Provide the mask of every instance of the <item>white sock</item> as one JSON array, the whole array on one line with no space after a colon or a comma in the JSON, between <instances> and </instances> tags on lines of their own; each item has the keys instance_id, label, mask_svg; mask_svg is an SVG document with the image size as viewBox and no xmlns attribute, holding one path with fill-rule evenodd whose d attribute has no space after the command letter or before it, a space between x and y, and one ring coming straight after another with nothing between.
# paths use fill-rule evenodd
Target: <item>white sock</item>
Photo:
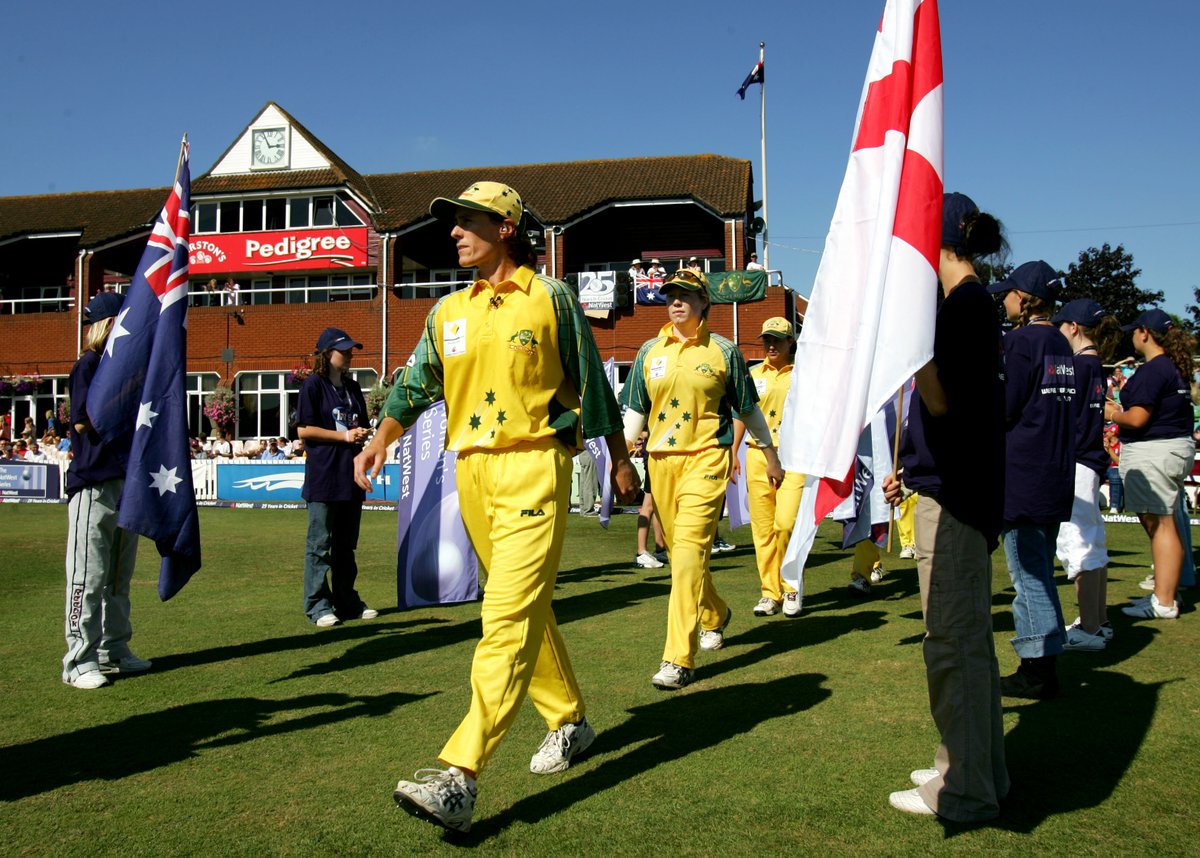
<instances>
[{"instance_id":1,"label":"white sock","mask_svg":"<svg viewBox=\"0 0 1200 858\"><path fill-rule=\"evenodd\" d=\"M450 766L447 771L454 776L461 776L467 787L472 793L476 793L476 779L465 772L456 766Z\"/></svg>"}]
</instances>

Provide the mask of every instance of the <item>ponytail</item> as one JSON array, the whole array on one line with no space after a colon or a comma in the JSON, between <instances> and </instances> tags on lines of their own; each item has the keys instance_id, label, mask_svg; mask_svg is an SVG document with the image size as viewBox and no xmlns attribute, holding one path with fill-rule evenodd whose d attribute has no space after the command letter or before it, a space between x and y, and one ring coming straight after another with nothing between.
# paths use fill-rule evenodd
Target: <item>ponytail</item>
<instances>
[{"instance_id":1,"label":"ponytail","mask_svg":"<svg viewBox=\"0 0 1200 858\"><path fill-rule=\"evenodd\" d=\"M1178 370L1184 382L1190 386L1193 372L1193 354L1196 344L1194 338L1183 329L1176 326L1161 334L1150 329L1146 329L1152 338L1164 351Z\"/></svg>"},{"instance_id":2,"label":"ponytail","mask_svg":"<svg viewBox=\"0 0 1200 858\"><path fill-rule=\"evenodd\" d=\"M1081 326L1084 335L1092 341L1102 362L1110 361L1124 334L1119 321L1114 315L1103 316L1095 325L1088 327Z\"/></svg>"}]
</instances>

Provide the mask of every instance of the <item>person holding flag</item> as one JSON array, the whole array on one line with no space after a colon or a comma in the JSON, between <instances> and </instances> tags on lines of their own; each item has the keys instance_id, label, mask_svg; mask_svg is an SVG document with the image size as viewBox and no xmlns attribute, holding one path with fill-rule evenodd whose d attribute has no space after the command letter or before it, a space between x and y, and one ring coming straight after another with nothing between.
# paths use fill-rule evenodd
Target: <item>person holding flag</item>
<instances>
[{"instance_id":1,"label":"person holding flag","mask_svg":"<svg viewBox=\"0 0 1200 858\"><path fill-rule=\"evenodd\" d=\"M997 546L1004 513L1004 390L1001 378L999 323L993 302L976 274L974 260L999 252L1005 245L998 221L961 193L945 194L938 275L945 298L936 315L933 358L916 373L916 391L901 442L902 480L892 474L884 479L884 497L895 506L910 492L919 492L914 519L918 575L926 633L922 641L931 713L942 738L932 768L914 770L910 776L916 788L891 793L890 804L900 810L966 822L995 818L1010 785L1005 760L999 672L994 647L991 608L991 554Z\"/></svg>"},{"instance_id":2,"label":"person holding flag","mask_svg":"<svg viewBox=\"0 0 1200 858\"><path fill-rule=\"evenodd\" d=\"M131 436L127 434L107 443L96 432L88 408L88 391L125 298L117 292L100 292L90 300L83 313L88 332L85 347L70 373L68 382L72 411L68 429L73 455L64 480L69 500L66 570L66 631L67 653L63 660L62 681L78 689L95 689L108 684L107 674L133 674L149 670L152 662L136 657L128 647L132 632L130 621L130 586L136 559L138 536L118 524L118 511L124 483Z\"/></svg>"},{"instance_id":3,"label":"person holding flag","mask_svg":"<svg viewBox=\"0 0 1200 858\"><path fill-rule=\"evenodd\" d=\"M479 181L455 198L436 198L429 207L431 215L451 224L460 267L478 269L475 284L441 299L428 314L424 334L384 406L375 436L355 461L355 479L366 492L387 459L387 449L427 407L443 397L446 405L446 449L456 451L456 480L460 496L473 499L460 507L467 531L487 580L481 611L483 633L471 667L471 708L438 756L447 769L426 769L398 783L393 798L409 813L457 831L470 829L476 797L476 781L509 729L527 693L547 723L548 733L529 764L535 774L562 772L596 739L551 606L569 511L573 455L585 438L605 437L612 459L612 478L622 502L632 499L638 481L622 434L620 414L579 299L564 282L535 274L536 255L525 230L523 200L514 189L498 182Z\"/></svg>"},{"instance_id":4,"label":"person holding flag","mask_svg":"<svg viewBox=\"0 0 1200 858\"><path fill-rule=\"evenodd\" d=\"M680 689L693 681L698 633L700 650L720 650L732 613L713 585L709 563L731 469L730 449L733 439L733 416L738 415L762 451L767 479L776 487L784 481L772 435L760 409L743 356L731 341L709 331L706 320L710 306L706 276L681 268L664 285L669 320L656 337L646 342L638 352L621 395L625 407L625 438L631 446L649 420L648 469L654 488L654 504L662 524L672 568L672 584L668 610L667 636L660 667L650 682L662 690Z\"/></svg>"},{"instance_id":5,"label":"person holding flag","mask_svg":"<svg viewBox=\"0 0 1200 858\"><path fill-rule=\"evenodd\" d=\"M769 617L782 610L786 617L798 616L801 609L798 592L781 578L782 559L795 521L796 507L789 505L790 517L777 507L777 495L781 490L798 500L805 476L795 473L785 473L782 484L777 486L768 479L766 454L758 443L751 441L746 452L745 480L751 528L760 583L761 598L753 608L754 616ZM750 370L750 377L758 394L760 410L766 419L774 445L778 443L778 434L791 381L795 348L793 325L781 316L765 320L760 334L765 360ZM745 423L735 417L732 461L735 479L740 471L738 451L746 431Z\"/></svg>"}]
</instances>

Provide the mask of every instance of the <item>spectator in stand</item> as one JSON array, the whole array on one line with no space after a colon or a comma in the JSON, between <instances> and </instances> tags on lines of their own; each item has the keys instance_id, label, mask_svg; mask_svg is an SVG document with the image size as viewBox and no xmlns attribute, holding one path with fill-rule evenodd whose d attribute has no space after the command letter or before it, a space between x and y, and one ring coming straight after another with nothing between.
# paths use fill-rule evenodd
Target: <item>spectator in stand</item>
<instances>
[{"instance_id":1,"label":"spectator in stand","mask_svg":"<svg viewBox=\"0 0 1200 858\"><path fill-rule=\"evenodd\" d=\"M71 456L71 443L69 434L68 434L61 437L58 442L57 447L59 452L69 457Z\"/></svg>"},{"instance_id":2,"label":"spectator in stand","mask_svg":"<svg viewBox=\"0 0 1200 858\"><path fill-rule=\"evenodd\" d=\"M213 442L210 453L213 459L233 459L233 445L232 432L226 430L219 439Z\"/></svg>"},{"instance_id":3,"label":"spectator in stand","mask_svg":"<svg viewBox=\"0 0 1200 858\"><path fill-rule=\"evenodd\" d=\"M236 306L240 304L240 288L237 282L231 277L224 283L223 298L223 303L227 306Z\"/></svg>"},{"instance_id":4,"label":"spectator in stand","mask_svg":"<svg viewBox=\"0 0 1200 858\"><path fill-rule=\"evenodd\" d=\"M651 278L660 279L665 279L667 273L665 269L658 258L652 258L650 261L650 266L647 273Z\"/></svg>"},{"instance_id":5,"label":"spectator in stand","mask_svg":"<svg viewBox=\"0 0 1200 858\"><path fill-rule=\"evenodd\" d=\"M21 438L27 441L30 440L36 436L36 429L33 417L31 416L26 416L21 434Z\"/></svg>"},{"instance_id":6,"label":"spectator in stand","mask_svg":"<svg viewBox=\"0 0 1200 858\"><path fill-rule=\"evenodd\" d=\"M53 432L57 433L61 427L60 426L59 422L55 416L55 412L51 409L47 409L44 414L46 422L46 432Z\"/></svg>"},{"instance_id":7,"label":"spectator in stand","mask_svg":"<svg viewBox=\"0 0 1200 858\"><path fill-rule=\"evenodd\" d=\"M688 259L686 264L686 268L698 273L704 272L700 261L697 257L693 256Z\"/></svg>"},{"instance_id":8,"label":"spectator in stand","mask_svg":"<svg viewBox=\"0 0 1200 858\"><path fill-rule=\"evenodd\" d=\"M14 458L24 459L28 452L28 443L24 437L18 439L15 445L14 454Z\"/></svg>"},{"instance_id":9,"label":"spectator in stand","mask_svg":"<svg viewBox=\"0 0 1200 858\"><path fill-rule=\"evenodd\" d=\"M765 270L763 265L759 262L757 253L750 253L749 261L746 266L746 270Z\"/></svg>"},{"instance_id":10,"label":"spectator in stand","mask_svg":"<svg viewBox=\"0 0 1200 858\"><path fill-rule=\"evenodd\" d=\"M221 292L220 287L216 278L211 278L205 285L204 289L205 293L202 297L201 304L204 306L219 306L221 302Z\"/></svg>"},{"instance_id":11,"label":"spectator in stand","mask_svg":"<svg viewBox=\"0 0 1200 858\"><path fill-rule=\"evenodd\" d=\"M258 439L249 439L243 443L242 452L241 454L242 458L255 460L259 459L263 451L262 442Z\"/></svg>"},{"instance_id":12,"label":"spectator in stand","mask_svg":"<svg viewBox=\"0 0 1200 858\"><path fill-rule=\"evenodd\" d=\"M205 447L203 439L199 437L191 439L190 443L191 451L191 458L197 460L206 460L210 458L209 454Z\"/></svg>"},{"instance_id":13,"label":"spectator in stand","mask_svg":"<svg viewBox=\"0 0 1200 858\"><path fill-rule=\"evenodd\" d=\"M278 448L283 452L284 456L288 459L292 458L292 446L285 437L281 436L277 439Z\"/></svg>"},{"instance_id":14,"label":"spectator in stand","mask_svg":"<svg viewBox=\"0 0 1200 858\"><path fill-rule=\"evenodd\" d=\"M1075 479L1075 421L1072 399L1074 372L1071 345L1050 320L1056 298L1064 283L1062 275L1042 260L1019 265L1008 278L989 287L989 293L1003 295L1003 307L1014 328L1004 337L1006 422L1005 520L1002 536L1007 564L1015 592L1012 608L1016 634L1011 642L1021 661L1017 671L1001 680L1003 695L1045 701L1058 695L1057 659L1065 644L1065 625L1053 573L1059 526L1071 518Z\"/></svg>"},{"instance_id":15,"label":"spectator in stand","mask_svg":"<svg viewBox=\"0 0 1200 858\"><path fill-rule=\"evenodd\" d=\"M768 425L757 404L757 397L742 354L729 340L709 332L706 320L710 306L707 278L685 268L663 284L669 318L658 336L646 342L638 352L623 390L626 439L632 445L649 419L649 468L655 488L654 498L669 549L672 571L666 639L661 664L650 682L661 690L681 689L693 680L697 645L706 652L721 649L732 612L714 588L710 568L711 552L731 470L730 447L733 440L733 417L738 416L764 452L767 479L778 486L784 478Z\"/></svg>"},{"instance_id":16,"label":"spectator in stand","mask_svg":"<svg viewBox=\"0 0 1200 858\"><path fill-rule=\"evenodd\" d=\"M306 458L307 450L303 438L297 438L291 445L292 458Z\"/></svg>"},{"instance_id":17,"label":"spectator in stand","mask_svg":"<svg viewBox=\"0 0 1200 858\"><path fill-rule=\"evenodd\" d=\"M288 457L280 448L277 439L270 439L267 450L261 453L259 457L260 461L285 461Z\"/></svg>"},{"instance_id":18,"label":"spectator in stand","mask_svg":"<svg viewBox=\"0 0 1200 858\"><path fill-rule=\"evenodd\" d=\"M0 460L9 461L13 460L13 451L10 441L5 440L0 442Z\"/></svg>"},{"instance_id":19,"label":"spectator in stand","mask_svg":"<svg viewBox=\"0 0 1200 858\"><path fill-rule=\"evenodd\" d=\"M643 266L641 258L636 258L632 261L631 266L628 270L628 274L631 280L636 286L636 281L647 276L647 274Z\"/></svg>"},{"instance_id":20,"label":"spectator in stand","mask_svg":"<svg viewBox=\"0 0 1200 858\"><path fill-rule=\"evenodd\" d=\"M331 627L347 619L372 619L379 614L363 602L354 586L358 573L355 553L359 537L364 491L355 481L355 458L370 434L366 424L367 408L360 385L349 374L354 349L363 348L342 329L326 328L317 339L313 372L300 385L297 410L297 431L312 447L312 455L306 467L302 496L308 505L308 531L306 543L304 582L304 610L310 622L320 627Z\"/></svg>"},{"instance_id":21,"label":"spectator in stand","mask_svg":"<svg viewBox=\"0 0 1200 858\"><path fill-rule=\"evenodd\" d=\"M10 416L7 412L0 415L0 440L11 441L11 429Z\"/></svg>"},{"instance_id":22,"label":"spectator in stand","mask_svg":"<svg viewBox=\"0 0 1200 858\"><path fill-rule=\"evenodd\" d=\"M1119 431L1116 425L1111 423L1106 425L1103 437L1104 447L1109 457L1109 465L1107 471L1107 477L1109 489L1109 513L1122 513L1124 509L1124 495L1119 466L1120 454L1120 448Z\"/></svg>"},{"instance_id":23,"label":"spectator in stand","mask_svg":"<svg viewBox=\"0 0 1200 858\"><path fill-rule=\"evenodd\" d=\"M637 552L635 556L635 565L644 568L660 568L665 565L668 559L662 527L654 508L645 444L648 439L648 432L643 431L638 436L631 454L632 458L639 458L643 461L644 475L643 486L644 496L638 512L637 533ZM655 552L649 553L649 535L652 528L654 536Z\"/></svg>"},{"instance_id":24,"label":"spectator in stand","mask_svg":"<svg viewBox=\"0 0 1200 858\"><path fill-rule=\"evenodd\" d=\"M753 608L753 615L761 617L773 616L782 609L785 616L794 617L800 614L801 606L798 591L781 579L782 560L794 525L795 515L778 515L777 493L791 491L798 495L803 486L804 475L785 472L782 484L772 484L767 472L768 460L759 444L751 440L746 451L746 470L744 475L752 535L760 583L760 598ZM772 317L763 322L760 337L765 359L749 372L774 444L778 444L778 435L791 382L795 349L795 339L792 324L782 317ZM735 417L732 453L732 467L736 479L740 471L738 451L746 432L745 424Z\"/></svg>"},{"instance_id":25,"label":"spectator in stand","mask_svg":"<svg viewBox=\"0 0 1200 858\"><path fill-rule=\"evenodd\" d=\"M1145 619L1175 619L1179 614L1177 595L1183 558L1183 546L1174 519L1176 505L1194 460L1193 421L1190 386L1194 340L1160 309L1147 310L1123 329L1132 332L1133 348L1146 360L1121 389L1121 403L1107 402L1104 416L1119 427L1121 438L1120 466L1127 510L1137 514L1152 546L1154 592L1121 610L1128 616Z\"/></svg>"},{"instance_id":26,"label":"spectator in stand","mask_svg":"<svg viewBox=\"0 0 1200 858\"><path fill-rule=\"evenodd\" d=\"M923 645L931 713L941 737L934 768L914 770L909 777L917 788L891 793L890 804L900 810L968 823L996 817L1010 786L1004 756L1004 726L992 623L991 552L995 549L1003 518L1004 436L1004 392L1000 362L1000 329L995 307L974 269L975 260L1001 251L1005 245L999 222L963 194L951 193L944 197L939 277L945 297L936 315L932 360L916 373L916 390L901 444L902 474L884 478L885 498L895 505L911 490L919 491L915 519L917 565L926 633Z\"/></svg>"},{"instance_id":27,"label":"spectator in stand","mask_svg":"<svg viewBox=\"0 0 1200 858\"><path fill-rule=\"evenodd\" d=\"M1102 306L1084 297L1063 305L1053 320L1073 349L1074 381L1073 411L1075 422L1075 489L1070 519L1060 526L1056 551L1069 579L1074 582L1079 612L1078 618L1066 628L1064 649L1076 651L1103 651L1113 631L1106 617L1108 562L1105 525L1099 506L1099 484L1111 460L1104 446L1104 406L1106 399L1106 380L1102 362L1109 359L1121 336L1120 326L1115 317L1105 315Z\"/></svg>"},{"instance_id":28,"label":"spectator in stand","mask_svg":"<svg viewBox=\"0 0 1200 858\"><path fill-rule=\"evenodd\" d=\"M136 657L128 646L133 633L130 622L130 584L135 565L138 535L117 525L119 500L123 489L129 438L114 444L105 443L94 430L87 408L88 390L117 315L123 303L123 295L103 291L92 298L85 309L83 323L89 326L85 348L71 371L68 383L72 406L70 429L75 456L66 473L66 488L69 500L66 563L65 628L67 652L63 659L62 681L78 689L95 689L108 684L108 675L142 673L152 666L150 661Z\"/></svg>"},{"instance_id":29,"label":"spectator in stand","mask_svg":"<svg viewBox=\"0 0 1200 858\"><path fill-rule=\"evenodd\" d=\"M39 441L35 439L29 443L25 458L26 462L37 462L41 463L50 462L49 458L43 450Z\"/></svg>"}]
</instances>

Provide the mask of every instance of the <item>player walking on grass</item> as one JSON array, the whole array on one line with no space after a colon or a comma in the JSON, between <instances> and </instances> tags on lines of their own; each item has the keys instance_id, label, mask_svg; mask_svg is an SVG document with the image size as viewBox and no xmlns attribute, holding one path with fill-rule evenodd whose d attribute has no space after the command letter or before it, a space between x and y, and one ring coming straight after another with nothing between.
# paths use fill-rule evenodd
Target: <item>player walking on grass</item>
<instances>
[{"instance_id":1,"label":"player walking on grass","mask_svg":"<svg viewBox=\"0 0 1200 858\"><path fill-rule=\"evenodd\" d=\"M660 667L650 681L664 691L682 688L693 679L698 633L700 650L720 650L732 612L715 590L709 566L712 547L730 473L734 414L742 420L765 456L767 480L778 487L784 477L767 423L759 409L743 356L729 340L710 332L705 321L710 305L705 275L681 268L664 284L669 320L658 336L641 346L623 391L626 439L632 444L649 420L648 467L654 488L654 505L661 521L671 561L672 585L668 609L667 637Z\"/></svg>"},{"instance_id":2,"label":"player walking on grass","mask_svg":"<svg viewBox=\"0 0 1200 858\"><path fill-rule=\"evenodd\" d=\"M474 285L440 300L429 314L422 339L385 404L376 436L355 461L355 477L365 491L386 460L387 447L435 400L446 399L447 449L457 452L457 484L464 523L487 579L481 610L483 633L471 667L472 707L438 756L447 769L421 769L414 780L398 782L395 801L409 812L457 831L470 829L478 777L512 723L527 692L550 730L529 764L533 773L562 772L595 738L551 605L569 510L573 454L582 447L582 437L605 437L612 455L614 484L622 501L631 500L638 482L621 430L621 417L586 319L575 295L560 281L535 274L536 256L523 228L523 202L514 189L495 182L477 182L455 199L435 198L429 210L437 219L452 222L460 267L478 269Z\"/></svg>"}]
</instances>

